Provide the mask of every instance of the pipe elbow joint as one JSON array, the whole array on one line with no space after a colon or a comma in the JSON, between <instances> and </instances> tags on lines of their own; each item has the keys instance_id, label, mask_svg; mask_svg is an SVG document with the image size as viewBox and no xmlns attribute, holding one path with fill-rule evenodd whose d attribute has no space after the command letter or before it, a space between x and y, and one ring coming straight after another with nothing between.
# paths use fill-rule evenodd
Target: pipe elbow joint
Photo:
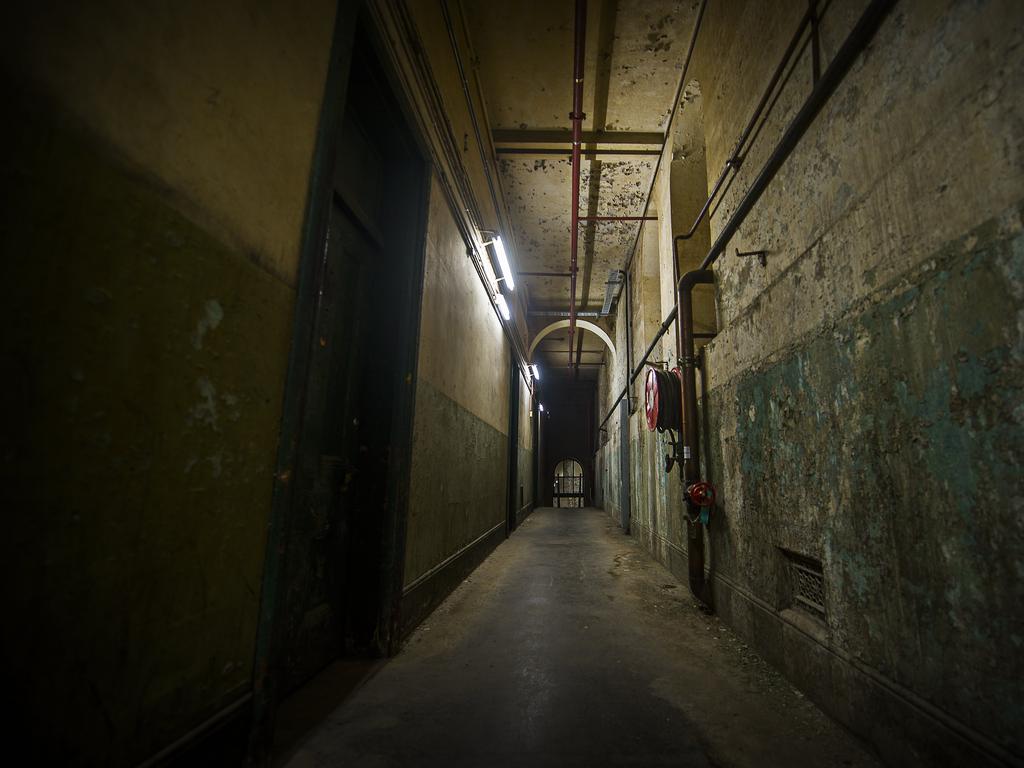
<instances>
[{"instance_id":1,"label":"pipe elbow joint","mask_svg":"<svg viewBox=\"0 0 1024 768\"><path fill-rule=\"evenodd\" d=\"M698 269L687 272L679 278L678 289L681 292L690 290L695 284L710 284L714 282L714 272L709 269Z\"/></svg>"}]
</instances>

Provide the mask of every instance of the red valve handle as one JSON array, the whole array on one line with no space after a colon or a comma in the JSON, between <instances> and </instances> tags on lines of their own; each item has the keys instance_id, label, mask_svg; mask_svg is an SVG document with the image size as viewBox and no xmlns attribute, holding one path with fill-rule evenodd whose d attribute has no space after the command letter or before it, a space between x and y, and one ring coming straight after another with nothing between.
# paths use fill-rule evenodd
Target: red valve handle
<instances>
[{"instance_id":1,"label":"red valve handle","mask_svg":"<svg viewBox=\"0 0 1024 768\"><path fill-rule=\"evenodd\" d=\"M687 497L696 505L702 507L711 507L715 504L716 493L714 487L709 483L705 481L699 481L690 485L687 489Z\"/></svg>"}]
</instances>

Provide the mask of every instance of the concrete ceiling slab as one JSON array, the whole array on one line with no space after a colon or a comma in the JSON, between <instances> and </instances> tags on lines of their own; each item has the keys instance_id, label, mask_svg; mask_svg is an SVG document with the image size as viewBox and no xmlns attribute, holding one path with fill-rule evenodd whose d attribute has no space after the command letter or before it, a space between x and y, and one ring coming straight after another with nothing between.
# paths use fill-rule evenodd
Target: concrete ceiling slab
<instances>
[{"instance_id":1,"label":"concrete ceiling slab","mask_svg":"<svg viewBox=\"0 0 1024 768\"><path fill-rule=\"evenodd\" d=\"M571 168L569 155L552 154L569 149L572 78L574 3L542 0L496 3L491 0L462 0L491 128L498 148L499 179L508 204L517 247L512 259L518 272L568 272L570 261ZM660 138L670 113L699 0L592 0L588 4L583 130L594 132L584 150L596 150L582 161L580 208L581 216L641 216L658 157L649 153L660 148ZM590 222L581 224L577 304L598 309L603 302L608 271L621 268L636 241L638 222ZM570 281L567 277L522 276L532 308L568 309Z\"/></svg>"}]
</instances>

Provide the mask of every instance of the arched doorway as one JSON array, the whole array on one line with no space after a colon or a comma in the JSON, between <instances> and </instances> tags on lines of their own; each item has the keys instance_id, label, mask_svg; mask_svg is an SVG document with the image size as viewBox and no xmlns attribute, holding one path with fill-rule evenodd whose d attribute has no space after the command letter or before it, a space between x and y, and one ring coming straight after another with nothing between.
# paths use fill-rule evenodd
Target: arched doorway
<instances>
[{"instance_id":1,"label":"arched doorway","mask_svg":"<svg viewBox=\"0 0 1024 768\"><path fill-rule=\"evenodd\" d=\"M569 327L570 323L568 319L553 322L536 333L530 345L528 356L531 361L534 359L534 352L543 338L555 331ZM599 326L594 323L582 319L578 319L576 323L578 327L589 331L592 333L604 343L614 358L616 353L615 346L609 335Z\"/></svg>"},{"instance_id":2,"label":"arched doorway","mask_svg":"<svg viewBox=\"0 0 1024 768\"><path fill-rule=\"evenodd\" d=\"M579 462L573 459L563 459L556 466L553 487L553 505L559 507L582 508L585 504L583 467Z\"/></svg>"}]
</instances>

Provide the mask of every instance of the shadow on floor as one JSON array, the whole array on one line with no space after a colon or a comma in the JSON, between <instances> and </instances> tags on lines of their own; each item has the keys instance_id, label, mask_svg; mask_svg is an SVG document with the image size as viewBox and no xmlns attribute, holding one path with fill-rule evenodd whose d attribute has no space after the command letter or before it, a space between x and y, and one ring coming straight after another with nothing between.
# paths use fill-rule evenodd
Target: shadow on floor
<instances>
[{"instance_id":1,"label":"shadow on floor","mask_svg":"<svg viewBox=\"0 0 1024 768\"><path fill-rule=\"evenodd\" d=\"M333 663L283 701L276 713L271 765L275 767L285 765L303 740L314 732L343 702L376 674L386 662L382 659L342 659Z\"/></svg>"}]
</instances>

